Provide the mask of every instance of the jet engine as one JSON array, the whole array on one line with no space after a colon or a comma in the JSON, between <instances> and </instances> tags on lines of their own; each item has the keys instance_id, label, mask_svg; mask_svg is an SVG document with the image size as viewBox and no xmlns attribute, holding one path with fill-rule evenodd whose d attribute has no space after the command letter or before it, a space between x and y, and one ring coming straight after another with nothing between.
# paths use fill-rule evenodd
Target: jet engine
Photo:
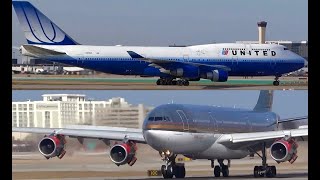
<instances>
[{"instance_id":1,"label":"jet engine","mask_svg":"<svg viewBox=\"0 0 320 180\"><path fill-rule=\"evenodd\" d=\"M174 76L180 77L183 76L184 72L183 68L178 68L174 70L169 71L171 72L169 73Z\"/></svg>"},{"instance_id":2,"label":"jet engine","mask_svg":"<svg viewBox=\"0 0 320 180\"><path fill-rule=\"evenodd\" d=\"M131 166L135 163L137 159L135 156L137 148L135 143L133 142L126 142L128 143L116 144L110 149L110 157L113 162L118 166L128 163Z\"/></svg>"},{"instance_id":3,"label":"jet engine","mask_svg":"<svg viewBox=\"0 0 320 180\"><path fill-rule=\"evenodd\" d=\"M292 164L297 158L297 151L298 145L295 141L295 140L291 138L287 140L283 139L277 140L271 145L270 150L271 157L278 163L288 161Z\"/></svg>"},{"instance_id":4,"label":"jet engine","mask_svg":"<svg viewBox=\"0 0 320 180\"><path fill-rule=\"evenodd\" d=\"M208 79L212 80L210 81L220 82L224 82L228 80L228 73L227 71L219 70L214 70L214 71L203 73L201 74L201 78Z\"/></svg>"},{"instance_id":5,"label":"jet engine","mask_svg":"<svg viewBox=\"0 0 320 180\"><path fill-rule=\"evenodd\" d=\"M60 159L65 155L66 151L64 150L66 142L65 137L62 135L57 135L56 134L52 135L46 136L39 142L38 147L38 148L41 154L48 159L56 156Z\"/></svg>"},{"instance_id":6,"label":"jet engine","mask_svg":"<svg viewBox=\"0 0 320 180\"><path fill-rule=\"evenodd\" d=\"M199 78L199 68L194 66L186 65L181 68L172 69L169 74L173 76L180 77L190 78L192 79Z\"/></svg>"}]
</instances>

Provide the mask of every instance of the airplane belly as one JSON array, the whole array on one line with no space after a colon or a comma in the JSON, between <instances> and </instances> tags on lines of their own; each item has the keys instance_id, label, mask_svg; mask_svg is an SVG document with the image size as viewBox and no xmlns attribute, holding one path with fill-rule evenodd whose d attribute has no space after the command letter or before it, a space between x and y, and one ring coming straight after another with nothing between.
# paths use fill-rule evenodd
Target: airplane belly
<instances>
[{"instance_id":1,"label":"airplane belly","mask_svg":"<svg viewBox=\"0 0 320 180\"><path fill-rule=\"evenodd\" d=\"M81 62L81 66L86 68L95 70L108 73L126 75L139 75L143 73L144 67L146 65L142 65L138 62L126 61L92 61L89 60Z\"/></svg>"},{"instance_id":2,"label":"airplane belly","mask_svg":"<svg viewBox=\"0 0 320 180\"><path fill-rule=\"evenodd\" d=\"M146 141L150 146L158 151L170 150L174 153L179 154L187 154L192 153L192 154L196 153L196 154L204 151L210 147L214 142L217 138L212 134L199 133L181 132L174 131L154 130L147 130L145 131L144 132L144 137Z\"/></svg>"},{"instance_id":3,"label":"airplane belly","mask_svg":"<svg viewBox=\"0 0 320 180\"><path fill-rule=\"evenodd\" d=\"M240 159L245 157L249 155L250 154L248 150L244 149L233 150L228 148L222 144L218 143L214 143L213 145L206 150L198 154L192 155L185 155L188 157L198 159Z\"/></svg>"}]
</instances>

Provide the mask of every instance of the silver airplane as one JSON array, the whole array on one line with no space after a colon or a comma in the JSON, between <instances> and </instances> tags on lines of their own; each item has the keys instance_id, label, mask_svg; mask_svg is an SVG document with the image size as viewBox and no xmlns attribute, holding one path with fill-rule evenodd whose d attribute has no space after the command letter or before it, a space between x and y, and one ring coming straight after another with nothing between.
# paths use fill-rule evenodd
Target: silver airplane
<instances>
[{"instance_id":1,"label":"silver airplane","mask_svg":"<svg viewBox=\"0 0 320 180\"><path fill-rule=\"evenodd\" d=\"M287 119L280 119L279 115L271 111L273 99L273 91L261 90L258 101L253 110L199 105L175 104L169 104L161 105L155 108L146 116L142 129L123 128L115 127L87 126L74 126L66 128L49 128L13 127L12 132L38 133L47 134L38 144L39 151L47 159L55 157L62 158L66 152L65 147L66 142L65 137L77 138L81 144L84 138L94 138L102 140L111 140L122 141L113 145L110 150L110 157L113 163L119 166L126 164L131 166L138 160L135 156L137 149L136 143L144 143L150 145L153 149L157 150L165 163L161 168L161 172L164 178L184 178L186 173L184 164L175 161L177 155L180 154L193 159L207 159L211 161L211 166L213 169L215 177L229 177L229 172L230 160L235 159L240 159L255 153L262 159L262 165L254 167L254 177L276 177L276 166L268 166L266 155L266 148L270 148L270 154L272 159L279 163L288 161L292 164L297 158L297 140L305 140L308 136L308 126L302 126L296 129L280 129L279 125L286 122L290 122L307 119L307 116ZM224 160L227 160L228 164L224 165ZM213 164L217 159L218 165Z\"/></svg>"}]
</instances>

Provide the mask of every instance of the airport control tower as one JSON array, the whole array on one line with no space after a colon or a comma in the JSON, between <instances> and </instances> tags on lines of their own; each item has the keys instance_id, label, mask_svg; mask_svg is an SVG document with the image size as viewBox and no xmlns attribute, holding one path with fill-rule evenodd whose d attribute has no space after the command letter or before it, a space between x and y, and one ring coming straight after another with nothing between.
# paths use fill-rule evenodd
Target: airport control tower
<instances>
[{"instance_id":1,"label":"airport control tower","mask_svg":"<svg viewBox=\"0 0 320 180\"><path fill-rule=\"evenodd\" d=\"M258 24L259 38L259 44L264 44L265 42L265 34L266 30L267 22L263 21L261 21L256 24Z\"/></svg>"}]
</instances>

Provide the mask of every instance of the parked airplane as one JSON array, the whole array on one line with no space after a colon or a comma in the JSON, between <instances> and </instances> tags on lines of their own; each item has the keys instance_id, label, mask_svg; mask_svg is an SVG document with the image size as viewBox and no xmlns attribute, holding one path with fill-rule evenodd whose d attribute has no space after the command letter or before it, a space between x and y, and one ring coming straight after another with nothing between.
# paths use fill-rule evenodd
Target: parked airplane
<instances>
[{"instance_id":1,"label":"parked airplane","mask_svg":"<svg viewBox=\"0 0 320 180\"><path fill-rule=\"evenodd\" d=\"M300 117L280 120L279 115L271 111L273 96L273 91L261 90L257 104L253 110L198 105L176 104L167 104L156 107L145 118L142 130L127 128L92 126L78 126L66 128L43 128L21 127L13 127L11 131L15 132L38 133L49 134L40 141L38 147L41 154L48 159L56 156L61 159L65 153L65 136L77 138L81 144L84 138L94 138L102 140L117 140L122 142L113 145L110 150L110 159L117 165L129 164L131 166L135 163L137 159L135 155L138 150L135 143L146 143L159 152L166 165L161 165L161 171L164 178L184 178L186 171L184 165L175 161L177 155L180 154L193 159L207 159L211 161L211 167L214 168L214 175L218 178L221 174L225 177L229 176L229 167L231 159L240 159L255 153L261 157L263 165L254 167L254 177L274 177L276 174L276 167L267 165L266 148L270 148L271 157L278 163L288 161L292 164L297 158L297 139L303 139L308 137L308 127L306 126L297 129L279 130L279 124L285 122L301 120L308 117ZM228 160L228 165L224 165L224 160ZM219 165L213 166L216 159ZM261 156L257 153L261 150Z\"/></svg>"},{"instance_id":2,"label":"parked airplane","mask_svg":"<svg viewBox=\"0 0 320 180\"><path fill-rule=\"evenodd\" d=\"M149 47L127 46L101 46L81 45L74 40L54 23L31 4L24 1L13 1L13 5L29 45L22 45L21 50L23 55L34 57L51 61L113 74L128 75L138 75L142 77L161 77L156 81L157 85L183 85L188 86L190 81L198 81L202 78L217 82L223 82L227 81L229 76L275 76L275 80L272 85L279 85L279 78L283 74L291 72L304 67L305 60L298 55L288 50L285 46L272 44L249 44L227 43L198 45L183 47Z\"/></svg>"}]
</instances>

